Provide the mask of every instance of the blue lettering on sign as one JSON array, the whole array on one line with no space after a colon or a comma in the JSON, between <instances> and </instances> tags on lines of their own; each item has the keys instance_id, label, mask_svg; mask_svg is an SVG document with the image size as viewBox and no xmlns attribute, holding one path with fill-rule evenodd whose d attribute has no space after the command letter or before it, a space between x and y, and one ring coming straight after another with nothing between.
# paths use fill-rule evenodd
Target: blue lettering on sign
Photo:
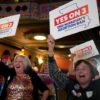
<instances>
[{"instance_id":1,"label":"blue lettering on sign","mask_svg":"<svg viewBox=\"0 0 100 100\"><path fill-rule=\"evenodd\" d=\"M85 20L85 16L82 17L71 21L70 21L66 23L62 24L58 26L57 27L58 32L61 31L65 30L69 30L73 28L77 27L81 25L84 25L86 21Z\"/></svg>"}]
</instances>

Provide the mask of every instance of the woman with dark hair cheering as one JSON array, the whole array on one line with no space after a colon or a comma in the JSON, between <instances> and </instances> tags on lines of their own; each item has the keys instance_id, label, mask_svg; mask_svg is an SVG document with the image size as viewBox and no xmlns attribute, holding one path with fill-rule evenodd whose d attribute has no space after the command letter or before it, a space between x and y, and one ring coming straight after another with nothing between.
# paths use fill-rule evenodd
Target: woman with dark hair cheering
<instances>
[{"instance_id":1,"label":"woman with dark hair cheering","mask_svg":"<svg viewBox=\"0 0 100 100\"><path fill-rule=\"evenodd\" d=\"M49 73L51 77L54 81L56 85L57 88L61 88L65 89L65 90L67 94L67 100L100 100L100 80L99 78L95 80L94 79L95 75L95 71L93 70L97 70L92 66L92 64L85 60L80 60L75 63L74 66L75 79L73 79L67 76L66 73L64 73L60 71L54 58L54 50L55 42L53 38L51 37L53 36L48 36L48 47L49 55L48 59Z\"/></svg>"}]
</instances>

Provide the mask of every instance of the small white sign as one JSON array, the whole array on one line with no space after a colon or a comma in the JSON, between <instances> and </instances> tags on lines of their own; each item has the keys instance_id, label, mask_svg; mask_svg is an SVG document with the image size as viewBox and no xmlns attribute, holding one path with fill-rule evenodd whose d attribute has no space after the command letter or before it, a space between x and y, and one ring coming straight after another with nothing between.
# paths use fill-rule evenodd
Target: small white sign
<instances>
[{"instance_id":1,"label":"small white sign","mask_svg":"<svg viewBox=\"0 0 100 100\"><path fill-rule=\"evenodd\" d=\"M53 39L57 39L73 34L78 33L78 32L86 30L92 28L99 26L99 16L98 11L97 4L96 0L74 0L72 1L49 12L50 28L50 34L55 38Z\"/></svg>"},{"instance_id":2,"label":"small white sign","mask_svg":"<svg viewBox=\"0 0 100 100\"><path fill-rule=\"evenodd\" d=\"M84 43L76 46L70 49L70 51L71 53L76 55L74 59L76 61L80 59L86 59L94 56L99 55L99 53L93 40L91 40L89 41Z\"/></svg>"},{"instance_id":3,"label":"small white sign","mask_svg":"<svg viewBox=\"0 0 100 100\"><path fill-rule=\"evenodd\" d=\"M20 14L16 14L18 15L15 15L3 18L0 19L0 38L2 38L15 35L16 33L16 31L18 24L20 16Z\"/></svg>"}]
</instances>

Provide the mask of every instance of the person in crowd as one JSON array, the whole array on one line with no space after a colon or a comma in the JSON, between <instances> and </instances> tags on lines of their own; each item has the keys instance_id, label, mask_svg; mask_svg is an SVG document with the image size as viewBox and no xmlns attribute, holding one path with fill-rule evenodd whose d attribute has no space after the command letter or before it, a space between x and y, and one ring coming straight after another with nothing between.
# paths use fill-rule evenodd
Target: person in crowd
<instances>
[{"instance_id":1,"label":"person in crowd","mask_svg":"<svg viewBox=\"0 0 100 100\"><path fill-rule=\"evenodd\" d=\"M93 80L95 76L95 73L93 65L86 60L78 60L74 65L74 70L75 78L71 78L69 77L64 73L60 71L54 58L54 50L55 42L53 38L49 34L48 38L47 43L48 41L48 50L49 54L48 59L49 73L51 77L54 81L56 85L57 89L61 89L61 88L65 89L65 90L67 94L67 100L100 100L100 78L99 78L95 80Z\"/></svg>"},{"instance_id":2,"label":"person in crowd","mask_svg":"<svg viewBox=\"0 0 100 100\"><path fill-rule=\"evenodd\" d=\"M48 100L56 100L56 92L53 80L51 78L49 75L48 67L48 63L47 62L43 62L41 66L40 70L38 74L41 79L42 79L49 89L50 90L50 94Z\"/></svg>"},{"instance_id":3,"label":"person in crowd","mask_svg":"<svg viewBox=\"0 0 100 100\"><path fill-rule=\"evenodd\" d=\"M5 49L7 50L4 50L1 56L0 62L1 61L3 63L5 63L1 65L9 65L10 63L10 55L11 55L9 50ZM0 96L2 92L2 90L4 86L5 77L4 76L0 74Z\"/></svg>"},{"instance_id":4,"label":"person in crowd","mask_svg":"<svg viewBox=\"0 0 100 100\"><path fill-rule=\"evenodd\" d=\"M27 56L23 55L16 55L14 59L13 66L13 68L9 68L8 66L1 62L0 63L0 74L4 75L5 77L5 82L4 87L1 94L0 99L1 100L47 100L49 94L49 90L47 86L44 83L39 77L36 72L35 72L32 70L30 61ZM39 97L38 90L39 91L43 92L42 93L42 95L40 99Z\"/></svg>"},{"instance_id":5,"label":"person in crowd","mask_svg":"<svg viewBox=\"0 0 100 100\"><path fill-rule=\"evenodd\" d=\"M11 55L10 51L6 49L6 51L5 49L1 56L1 60L4 64L9 65L10 65L11 61Z\"/></svg>"},{"instance_id":6,"label":"person in crowd","mask_svg":"<svg viewBox=\"0 0 100 100\"><path fill-rule=\"evenodd\" d=\"M36 72L40 71L39 70L39 66L37 57L30 55L28 56L32 65L32 69Z\"/></svg>"},{"instance_id":7,"label":"person in crowd","mask_svg":"<svg viewBox=\"0 0 100 100\"><path fill-rule=\"evenodd\" d=\"M4 84L4 76L0 75L0 95L1 95Z\"/></svg>"}]
</instances>

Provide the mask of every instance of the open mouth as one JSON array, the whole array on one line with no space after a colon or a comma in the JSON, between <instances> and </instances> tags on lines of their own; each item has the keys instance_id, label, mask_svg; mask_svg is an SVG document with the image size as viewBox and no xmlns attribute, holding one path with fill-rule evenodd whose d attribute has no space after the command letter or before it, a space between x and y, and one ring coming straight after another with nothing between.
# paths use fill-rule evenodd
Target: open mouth
<instances>
[{"instance_id":1,"label":"open mouth","mask_svg":"<svg viewBox=\"0 0 100 100\"><path fill-rule=\"evenodd\" d=\"M15 68L19 68L21 67L17 65Z\"/></svg>"},{"instance_id":2,"label":"open mouth","mask_svg":"<svg viewBox=\"0 0 100 100\"><path fill-rule=\"evenodd\" d=\"M85 75L79 75L80 78L85 78Z\"/></svg>"}]
</instances>

